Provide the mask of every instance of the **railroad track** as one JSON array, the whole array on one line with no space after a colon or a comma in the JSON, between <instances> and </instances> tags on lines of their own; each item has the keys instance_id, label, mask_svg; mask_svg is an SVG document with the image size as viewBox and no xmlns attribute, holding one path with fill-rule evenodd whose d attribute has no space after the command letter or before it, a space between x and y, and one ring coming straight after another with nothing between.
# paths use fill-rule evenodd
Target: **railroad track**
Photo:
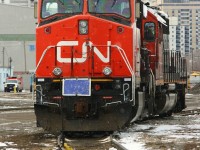
<instances>
[{"instance_id":1,"label":"railroad track","mask_svg":"<svg viewBox=\"0 0 200 150\"><path fill-rule=\"evenodd\" d=\"M73 139L65 138L64 143L64 147L59 149L64 150L96 150L100 150L104 149L109 150L129 150L122 145L111 135L109 136L108 136L100 138L93 138L95 137L89 138L79 138Z\"/></svg>"},{"instance_id":2,"label":"railroad track","mask_svg":"<svg viewBox=\"0 0 200 150\"><path fill-rule=\"evenodd\" d=\"M186 110L179 113L176 113L176 115L186 116L193 115L199 115L200 113L200 109L193 109L189 110Z\"/></svg>"},{"instance_id":3,"label":"railroad track","mask_svg":"<svg viewBox=\"0 0 200 150\"><path fill-rule=\"evenodd\" d=\"M118 150L129 150L126 148L121 144L114 138L111 136L111 141L113 144L113 146L114 144L117 149Z\"/></svg>"},{"instance_id":4,"label":"railroad track","mask_svg":"<svg viewBox=\"0 0 200 150\"><path fill-rule=\"evenodd\" d=\"M1 107L0 112L9 111L15 111L20 110L18 111L23 110L33 110L35 108L32 106L28 106L30 107L21 107L7 108L2 108Z\"/></svg>"}]
</instances>

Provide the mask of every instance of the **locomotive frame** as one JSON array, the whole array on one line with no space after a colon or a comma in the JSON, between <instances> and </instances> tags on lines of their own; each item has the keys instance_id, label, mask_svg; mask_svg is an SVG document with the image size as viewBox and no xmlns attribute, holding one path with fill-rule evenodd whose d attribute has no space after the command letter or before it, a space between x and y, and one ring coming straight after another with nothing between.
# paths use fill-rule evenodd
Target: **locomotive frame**
<instances>
[{"instance_id":1,"label":"locomotive frame","mask_svg":"<svg viewBox=\"0 0 200 150\"><path fill-rule=\"evenodd\" d=\"M185 90L187 83L187 74L186 61L178 51L167 50L167 45L163 39L169 34L169 21L166 14L154 8L144 5L141 1L125 0L98 0L94 1L78 0L63 1L57 0L53 1L43 0L38 0L38 25L36 29L36 69L35 73L36 79L36 100L34 107L37 121L37 125L51 132L57 133L61 131L70 132L108 132L118 130L135 121L145 118L157 115L164 116L169 116L174 112L181 112L185 107ZM146 39L151 34L147 32L147 27L153 28L153 37ZM54 11L55 7L66 11ZM53 4L53 8L47 9ZM68 5L72 8L67 9Z\"/></svg>"}]
</instances>

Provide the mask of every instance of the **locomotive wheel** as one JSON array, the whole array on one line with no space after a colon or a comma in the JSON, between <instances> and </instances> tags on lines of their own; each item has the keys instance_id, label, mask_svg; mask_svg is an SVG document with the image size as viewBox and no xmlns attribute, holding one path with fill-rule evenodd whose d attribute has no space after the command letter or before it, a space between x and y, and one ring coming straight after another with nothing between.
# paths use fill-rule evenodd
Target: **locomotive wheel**
<instances>
[{"instance_id":1,"label":"locomotive wheel","mask_svg":"<svg viewBox=\"0 0 200 150\"><path fill-rule=\"evenodd\" d=\"M182 111L182 108L181 103L182 102L178 101L174 110L174 113L177 113Z\"/></svg>"},{"instance_id":2,"label":"locomotive wheel","mask_svg":"<svg viewBox=\"0 0 200 150\"><path fill-rule=\"evenodd\" d=\"M172 111L169 111L169 112L161 114L158 115L161 117L168 117L172 116Z\"/></svg>"}]
</instances>

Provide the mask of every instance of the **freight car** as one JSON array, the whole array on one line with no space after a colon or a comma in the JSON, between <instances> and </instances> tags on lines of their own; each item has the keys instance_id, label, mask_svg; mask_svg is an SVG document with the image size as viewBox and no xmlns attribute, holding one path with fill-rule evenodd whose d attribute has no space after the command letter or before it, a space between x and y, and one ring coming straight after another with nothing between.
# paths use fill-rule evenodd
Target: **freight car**
<instances>
[{"instance_id":1,"label":"freight car","mask_svg":"<svg viewBox=\"0 0 200 150\"><path fill-rule=\"evenodd\" d=\"M150 7L138 0L38 0L37 4L35 8L38 15L38 25L36 29L36 68L35 72L36 82L36 100L34 107L38 126L42 127L46 130L56 133L61 131L70 132L89 132L114 131L120 129L134 121L157 115L164 116L169 116L174 112L181 112L185 107L185 92L187 75L186 60L182 57L179 50L169 50L168 47L167 37L169 33L169 23L168 16L164 13L155 8Z\"/></svg>"}]
</instances>

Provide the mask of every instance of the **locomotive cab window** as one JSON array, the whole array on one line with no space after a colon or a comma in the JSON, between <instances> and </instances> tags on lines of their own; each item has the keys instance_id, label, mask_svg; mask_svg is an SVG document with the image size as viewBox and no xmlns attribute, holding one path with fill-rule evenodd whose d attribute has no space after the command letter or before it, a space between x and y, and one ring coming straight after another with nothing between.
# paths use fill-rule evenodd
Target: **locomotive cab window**
<instances>
[{"instance_id":1,"label":"locomotive cab window","mask_svg":"<svg viewBox=\"0 0 200 150\"><path fill-rule=\"evenodd\" d=\"M154 41L155 39L155 24L151 22L147 22L149 23L145 23L144 30L144 39L147 41Z\"/></svg>"},{"instance_id":2,"label":"locomotive cab window","mask_svg":"<svg viewBox=\"0 0 200 150\"><path fill-rule=\"evenodd\" d=\"M58 14L70 14L81 13L83 10L83 1L81 0L43 0L42 5L42 9L41 16L42 18L46 18L53 15Z\"/></svg>"},{"instance_id":3,"label":"locomotive cab window","mask_svg":"<svg viewBox=\"0 0 200 150\"><path fill-rule=\"evenodd\" d=\"M45 18L49 16L57 13L58 11L58 4L55 2L48 2L42 1L44 2L43 5L42 18Z\"/></svg>"},{"instance_id":4,"label":"locomotive cab window","mask_svg":"<svg viewBox=\"0 0 200 150\"><path fill-rule=\"evenodd\" d=\"M130 4L130 0L89 0L88 3L89 11L90 13L99 14L115 14L126 18L130 18L131 16Z\"/></svg>"}]
</instances>

